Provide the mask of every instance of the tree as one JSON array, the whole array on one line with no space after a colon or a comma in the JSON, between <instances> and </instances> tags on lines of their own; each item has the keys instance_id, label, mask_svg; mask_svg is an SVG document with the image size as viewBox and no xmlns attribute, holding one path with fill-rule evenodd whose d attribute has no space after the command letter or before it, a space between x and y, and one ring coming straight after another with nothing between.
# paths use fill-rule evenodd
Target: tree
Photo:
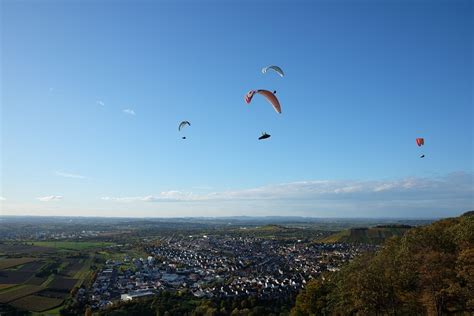
<instances>
[{"instance_id":1,"label":"tree","mask_svg":"<svg viewBox=\"0 0 474 316\"><path fill-rule=\"evenodd\" d=\"M380 251L358 257L338 272L331 274L325 274L318 279L308 283L306 288L298 295L295 306L292 310L291 315L351 315L355 314L372 315L410 315L429 314L438 315L456 312L460 314L464 312L474 313L474 216L463 216L458 218L442 220L427 226L411 229L403 237L387 240Z\"/></svg>"},{"instance_id":2,"label":"tree","mask_svg":"<svg viewBox=\"0 0 474 316\"><path fill-rule=\"evenodd\" d=\"M85 316L91 316L93 315L92 310L90 307L87 307L85 312Z\"/></svg>"}]
</instances>

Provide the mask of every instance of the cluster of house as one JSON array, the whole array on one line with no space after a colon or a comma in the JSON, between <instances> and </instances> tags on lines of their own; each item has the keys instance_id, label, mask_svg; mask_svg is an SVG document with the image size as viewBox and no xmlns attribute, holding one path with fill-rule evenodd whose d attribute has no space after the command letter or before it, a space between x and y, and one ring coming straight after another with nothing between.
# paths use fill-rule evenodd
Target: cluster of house
<instances>
[{"instance_id":1,"label":"cluster of house","mask_svg":"<svg viewBox=\"0 0 474 316\"><path fill-rule=\"evenodd\" d=\"M309 244L298 241L276 240L268 240L257 238L192 236L185 238L172 238L162 239L159 245L147 247L149 258L126 258L122 261L107 261L105 266L98 274L91 288L81 294L93 308L103 308L118 300L125 301L152 295L162 290L174 291L187 290L191 292L197 297L218 297L251 296L264 297L286 296L290 292L299 291L312 278L324 271L336 271L341 264L351 259L362 251L370 250L371 246L365 245L353 245L341 243L329 244Z\"/></svg>"},{"instance_id":2,"label":"cluster of house","mask_svg":"<svg viewBox=\"0 0 474 316\"><path fill-rule=\"evenodd\" d=\"M75 240L85 238L97 237L98 236L102 233L101 231L81 230L83 231L71 232L47 233L48 232L46 232L42 234L40 233L36 235L36 239L39 240L43 239L46 240Z\"/></svg>"},{"instance_id":3,"label":"cluster of house","mask_svg":"<svg viewBox=\"0 0 474 316\"><path fill-rule=\"evenodd\" d=\"M54 240L75 240L95 237L99 236L103 232L99 231L86 230L78 231L56 231L42 230L40 231L19 230L6 233L0 234L0 239L5 240L13 241L20 240L49 241Z\"/></svg>"}]
</instances>

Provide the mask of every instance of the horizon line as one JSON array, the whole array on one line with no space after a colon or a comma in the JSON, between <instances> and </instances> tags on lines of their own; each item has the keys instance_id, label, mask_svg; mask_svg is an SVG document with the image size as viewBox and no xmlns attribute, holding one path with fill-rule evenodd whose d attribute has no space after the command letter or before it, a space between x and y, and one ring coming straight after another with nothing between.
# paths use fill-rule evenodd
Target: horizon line
<instances>
[{"instance_id":1,"label":"horizon line","mask_svg":"<svg viewBox=\"0 0 474 316\"><path fill-rule=\"evenodd\" d=\"M181 216L169 217L163 216L149 217L151 216L143 217L137 216L133 217L125 216L93 216L71 215L70 216L64 215L0 215L0 218L9 217L24 217L51 218L93 218L116 219L221 219L244 218L253 218L257 219L274 218L286 218L309 219L345 219L349 220L366 219L387 219L394 220L398 219L421 220L434 220L451 218L460 216L469 211L465 211L458 215L454 216L450 216L442 217L444 216L422 217L408 217L410 216L402 217L351 217L319 216L309 216L287 215L261 215L257 216L241 215L219 216Z\"/></svg>"}]
</instances>

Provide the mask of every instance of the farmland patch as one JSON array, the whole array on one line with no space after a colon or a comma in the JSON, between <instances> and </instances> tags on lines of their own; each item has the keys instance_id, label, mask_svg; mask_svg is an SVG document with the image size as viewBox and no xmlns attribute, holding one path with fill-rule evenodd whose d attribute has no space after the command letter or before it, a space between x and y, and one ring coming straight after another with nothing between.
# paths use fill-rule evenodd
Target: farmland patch
<instances>
[{"instance_id":1,"label":"farmland patch","mask_svg":"<svg viewBox=\"0 0 474 316\"><path fill-rule=\"evenodd\" d=\"M1 270L0 273L0 284L20 284L25 282L32 276L32 272L27 272L12 270Z\"/></svg>"},{"instance_id":2,"label":"farmland patch","mask_svg":"<svg viewBox=\"0 0 474 316\"><path fill-rule=\"evenodd\" d=\"M30 285L21 285L5 291L0 293L0 303L7 303L38 292L44 289L44 288L40 286Z\"/></svg>"},{"instance_id":3,"label":"farmland patch","mask_svg":"<svg viewBox=\"0 0 474 316\"><path fill-rule=\"evenodd\" d=\"M68 291L68 292L74 287L78 280L79 279L73 279L60 277L56 277L49 285L48 287L52 289L63 291Z\"/></svg>"},{"instance_id":4,"label":"farmland patch","mask_svg":"<svg viewBox=\"0 0 474 316\"><path fill-rule=\"evenodd\" d=\"M44 247L50 247L59 249L72 250L85 250L95 248L105 247L113 244L114 243L106 242L86 242L64 241L39 241L37 242L33 242L34 245Z\"/></svg>"},{"instance_id":5,"label":"farmland patch","mask_svg":"<svg viewBox=\"0 0 474 316\"><path fill-rule=\"evenodd\" d=\"M38 271L44 264L44 262L42 261L33 261L35 262L30 262L23 265L19 270L20 271L25 272L29 272L34 273Z\"/></svg>"},{"instance_id":6,"label":"farmland patch","mask_svg":"<svg viewBox=\"0 0 474 316\"><path fill-rule=\"evenodd\" d=\"M34 295L30 295L19 299L14 301L10 303L14 307L22 309L36 312L40 312L54 308L62 304L64 299L53 298Z\"/></svg>"},{"instance_id":7,"label":"farmland patch","mask_svg":"<svg viewBox=\"0 0 474 316\"><path fill-rule=\"evenodd\" d=\"M47 289L37 293L37 295L47 297L58 298L65 299L69 294L63 291L56 291L48 289Z\"/></svg>"},{"instance_id":8,"label":"farmland patch","mask_svg":"<svg viewBox=\"0 0 474 316\"><path fill-rule=\"evenodd\" d=\"M25 282L26 284L35 285L41 285L48 279L45 277L39 277L33 276Z\"/></svg>"},{"instance_id":9,"label":"farmland patch","mask_svg":"<svg viewBox=\"0 0 474 316\"><path fill-rule=\"evenodd\" d=\"M16 286L16 284L0 284L0 291L5 290L14 286Z\"/></svg>"},{"instance_id":10,"label":"farmland patch","mask_svg":"<svg viewBox=\"0 0 474 316\"><path fill-rule=\"evenodd\" d=\"M0 253L4 253L10 255L30 255L35 254L52 253L57 252L57 250L53 248L40 246L37 246L29 244L0 244Z\"/></svg>"},{"instance_id":11,"label":"farmland patch","mask_svg":"<svg viewBox=\"0 0 474 316\"><path fill-rule=\"evenodd\" d=\"M31 262L37 261L39 259L33 258L24 257L22 258L13 258L1 259L0 262L0 270L11 268L16 266L25 264Z\"/></svg>"}]
</instances>

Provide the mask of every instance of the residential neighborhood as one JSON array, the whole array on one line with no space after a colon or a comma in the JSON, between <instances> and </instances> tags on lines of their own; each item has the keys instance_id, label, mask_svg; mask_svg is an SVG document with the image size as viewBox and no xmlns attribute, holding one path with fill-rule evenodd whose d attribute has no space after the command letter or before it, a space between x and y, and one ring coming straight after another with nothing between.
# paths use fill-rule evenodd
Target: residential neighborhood
<instances>
[{"instance_id":1,"label":"residential neighborhood","mask_svg":"<svg viewBox=\"0 0 474 316\"><path fill-rule=\"evenodd\" d=\"M94 309L103 309L120 300L127 301L153 295L163 290L172 291L190 291L195 297L218 297L254 296L259 298L285 296L291 293L295 293L302 289L308 281L325 271L337 271L341 264L350 260L362 252L370 250L374 250L375 246L340 243L329 244L307 243L300 240L265 239L254 237L209 236L205 235L191 236L185 237L171 237L161 238L155 246L147 246L148 258L131 258L124 256L123 260L108 260L102 269L98 272L94 282L90 288L79 290L77 296L78 301L87 302Z\"/></svg>"}]
</instances>

